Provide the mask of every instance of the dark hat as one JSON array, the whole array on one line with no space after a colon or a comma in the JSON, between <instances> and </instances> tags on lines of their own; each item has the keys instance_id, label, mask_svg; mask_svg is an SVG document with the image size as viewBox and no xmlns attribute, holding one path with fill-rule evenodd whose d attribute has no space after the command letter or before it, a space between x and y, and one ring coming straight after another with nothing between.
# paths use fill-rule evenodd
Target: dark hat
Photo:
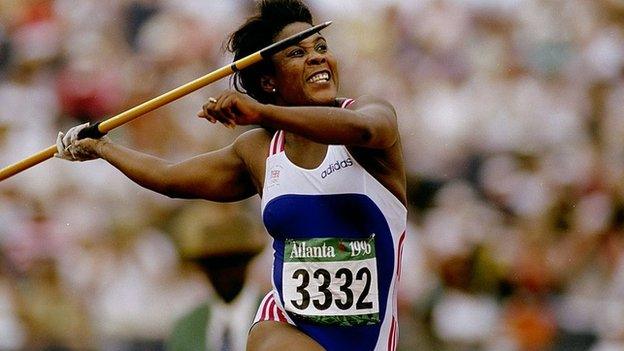
<instances>
[{"instance_id":1,"label":"dark hat","mask_svg":"<svg viewBox=\"0 0 624 351\"><path fill-rule=\"evenodd\" d=\"M185 259L193 259L221 255L233 254L242 252L256 254L263 250L267 242L267 235L257 219L249 214L249 209L239 203L225 204L209 202L197 202L186 206L174 221L173 236L176 242L181 256Z\"/></svg>"}]
</instances>

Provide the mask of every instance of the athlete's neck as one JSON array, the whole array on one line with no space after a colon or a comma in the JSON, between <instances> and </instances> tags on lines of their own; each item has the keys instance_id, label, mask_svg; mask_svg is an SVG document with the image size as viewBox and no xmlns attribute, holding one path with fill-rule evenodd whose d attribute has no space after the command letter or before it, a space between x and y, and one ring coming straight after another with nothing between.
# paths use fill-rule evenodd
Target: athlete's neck
<instances>
[{"instance_id":1,"label":"athlete's neck","mask_svg":"<svg viewBox=\"0 0 624 351\"><path fill-rule=\"evenodd\" d=\"M285 134L285 143L284 148L286 155L292 162L301 167L311 169L318 167L325 157L327 150L327 145L315 142L302 136L291 133L284 132Z\"/></svg>"}]
</instances>

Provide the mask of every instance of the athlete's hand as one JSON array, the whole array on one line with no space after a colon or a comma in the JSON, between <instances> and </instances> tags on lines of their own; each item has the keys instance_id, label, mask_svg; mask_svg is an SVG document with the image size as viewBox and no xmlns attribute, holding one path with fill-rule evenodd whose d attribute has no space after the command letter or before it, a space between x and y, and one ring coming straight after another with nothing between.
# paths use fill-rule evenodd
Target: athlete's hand
<instances>
[{"instance_id":1,"label":"athlete's hand","mask_svg":"<svg viewBox=\"0 0 624 351\"><path fill-rule=\"evenodd\" d=\"M263 105L250 97L244 94L234 91L225 91L215 98L211 98L202 106L202 110L197 113L198 118L204 118L213 123L219 122L230 128L240 125L260 124L262 115L261 110Z\"/></svg>"},{"instance_id":2,"label":"athlete's hand","mask_svg":"<svg viewBox=\"0 0 624 351\"><path fill-rule=\"evenodd\" d=\"M109 141L107 137L105 136L99 139L95 139L87 138L78 140L78 135L81 130L89 126L89 122L70 128L67 133L59 132L56 141L57 153L53 156L72 161L85 161L95 159L100 157L98 150L101 145Z\"/></svg>"}]
</instances>

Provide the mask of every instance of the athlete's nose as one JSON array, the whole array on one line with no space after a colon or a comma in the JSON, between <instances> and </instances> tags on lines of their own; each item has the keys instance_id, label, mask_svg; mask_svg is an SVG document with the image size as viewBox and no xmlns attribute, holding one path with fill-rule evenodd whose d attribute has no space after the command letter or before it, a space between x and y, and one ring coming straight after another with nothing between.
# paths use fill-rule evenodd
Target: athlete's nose
<instances>
[{"instance_id":1,"label":"athlete's nose","mask_svg":"<svg viewBox=\"0 0 624 351\"><path fill-rule=\"evenodd\" d=\"M308 59L308 63L311 64L316 64L314 65L325 63L326 61L326 57L325 53L321 53L314 51L309 55Z\"/></svg>"}]
</instances>

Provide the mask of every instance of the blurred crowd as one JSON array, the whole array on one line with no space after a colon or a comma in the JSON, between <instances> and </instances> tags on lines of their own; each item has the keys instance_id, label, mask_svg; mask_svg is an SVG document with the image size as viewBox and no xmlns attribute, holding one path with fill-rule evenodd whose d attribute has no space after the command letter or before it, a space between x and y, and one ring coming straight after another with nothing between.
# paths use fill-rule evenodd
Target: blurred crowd
<instances>
[{"instance_id":1,"label":"blurred crowd","mask_svg":"<svg viewBox=\"0 0 624 351\"><path fill-rule=\"evenodd\" d=\"M373 94L389 100L397 110L408 175L410 218L400 295L400 350L496 351L579 350L604 351L624 350L624 110L617 107L624 98L624 2L616 0L308 0L317 21L334 20L324 34L339 60L342 96ZM0 183L0 350L161 350L176 318L213 293L195 267L181 259L176 235L180 228L197 202L169 199L138 187L103 161L73 163L52 159ZM253 0L87 0L0 0L0 168L54 144L57 132L85 122L103 120L231 62L223 43L254 9ZM175 161L226 145L241 132L205 123L194 116L208 96L229 87L227 78L111 132L111 138L132 148ZM269 289L270 250L265 250L251 270L254 282ZM260 220L257 198L242 204Z\"/></svg>"}]
</instances>

